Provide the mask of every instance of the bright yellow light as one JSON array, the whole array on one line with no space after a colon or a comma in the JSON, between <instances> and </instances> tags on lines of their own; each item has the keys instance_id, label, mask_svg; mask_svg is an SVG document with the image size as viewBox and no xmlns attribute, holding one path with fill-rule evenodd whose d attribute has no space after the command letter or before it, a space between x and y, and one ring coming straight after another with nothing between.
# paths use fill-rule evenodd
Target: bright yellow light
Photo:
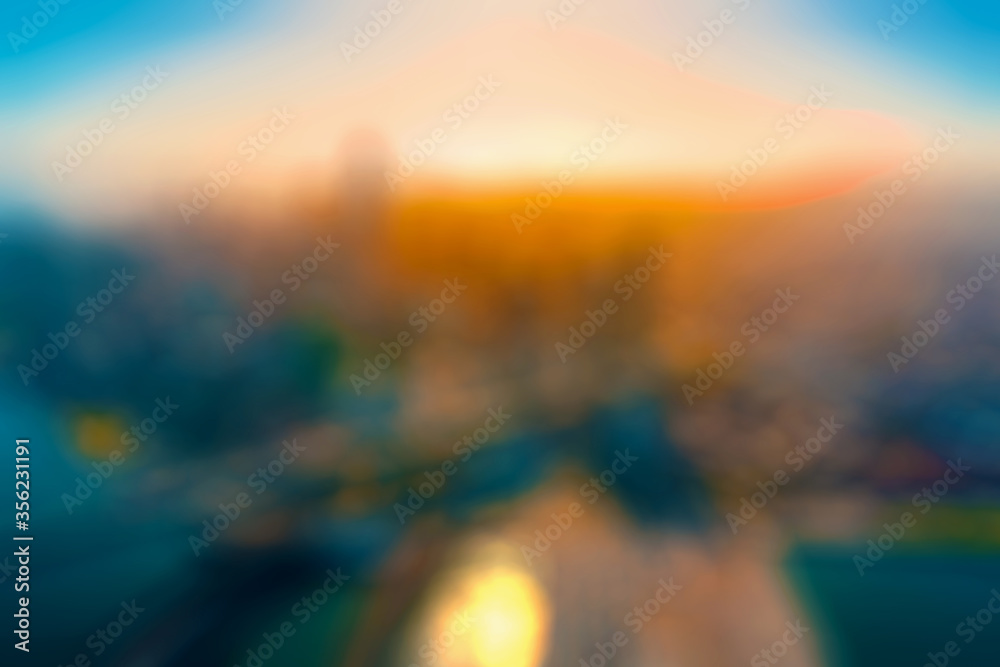
<instances>
[{"instance_id":1,"label":"bright yellow light","mask_svg":"<svg viewBox=\"0 0 1000 667\"><path fill-rule=\"evenodd\" d=\"M479 562L457 570L446 577L431 603L427 622L418 637L417 664L434 664L441 667L537 667L542 661L546 649L548 628L548 603L543 590L536 580L520 566L511 562L500 562L492 559L487 563Z\"/></svg>"}]
</instances>

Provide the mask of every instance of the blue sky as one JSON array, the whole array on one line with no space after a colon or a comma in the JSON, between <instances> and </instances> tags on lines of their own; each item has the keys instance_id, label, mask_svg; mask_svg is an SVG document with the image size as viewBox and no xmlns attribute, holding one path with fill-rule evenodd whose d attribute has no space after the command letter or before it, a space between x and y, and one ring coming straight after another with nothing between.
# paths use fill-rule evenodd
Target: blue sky
<instances>
[{"instance_id":1,"label":"blue sky","mask_svg":"<svg viewBox=\"0 0 1000 667\"><path fill-rule=\"evenodd\" d=\"M221 21L211 0L175 0L167 3L144 0L70 0L64 5L55 0L40 0L59 9L55 16L15 52L8 35L21 33L23 17L40 12L39 0L15 0L2 3L0 18L4 38L0 48L0 80L5 91L0 101L5 108L68 82L75 82L122 62L178 48L197 51L199 44L236 38L257 27L265 28L274 17L294 7L294 3L271 3L260 0L244 0ZM835 40L873 50L886 58L906 60L913 69L954 76L992 101L1000 83L1000 3L992 0L909 0L919 10L885 40L877 21L890 19L894 5L907 4L900 0L797 0L784 6L792 21L814 30L829 31ZM705 2L706 7L727 3Z\"/></svg>"},{"instance_id":2,"label":"blue sky","mask_svg":"<svg viewBox=\"0 0 1000 667\"><path fill-rule=\"evenodd\" d=\"M16 53L9 34L22 35L24 16L31 16L41 11L38 1L15 0L3 3L0 13L4 41L0 45L0 76L5 92L0 103L4 106L18 106L18 102L86 78L129 61L138 61L150 54L186 48L197 49L199 44L228 39L255 22L260 23L262 12L275 10L273 5L255 0L245 0L221 21L210 0L174 0L170 2L152 2L140 0L70 0L63 6L56 0L41 0L58 6L58 12L24 44L18 43Z\"/></svg>"},{"instance_id":3,"label":"blue sky","mask_svg":"<svg viewBox=\"0 0 1000 667\"><path fill-rule=\"evenodd\" d=\"M920 0L819 0L801 3L804 13L810 15L812 21L829 22L830 30L846 41L845 47L853 43L880 58L906 62L910 69L918 73L922 70L938 76L946 74L992 101L1000 90L1000 3L995 0L925 0L922 5ZM896 31L880 28L879 21L890 23L895 7L919 7Z\"/></svg>"}]
</instances>

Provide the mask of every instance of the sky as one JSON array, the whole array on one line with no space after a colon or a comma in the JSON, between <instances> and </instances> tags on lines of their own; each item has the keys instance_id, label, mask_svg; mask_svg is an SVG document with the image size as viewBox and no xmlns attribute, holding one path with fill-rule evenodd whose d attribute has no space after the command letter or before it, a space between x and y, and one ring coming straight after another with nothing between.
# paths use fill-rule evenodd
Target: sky
<instances>
[{"instance_id":1,"label":"sky","mask_svg":"<svg viewBox=\"0 0 1000 667\"><path fill-rule=\"evenodd\" d=\"M462 1L399 0L398 11L366 46L345 47L389 0L344 3L181 0L173 3L53 1L6 3L0 18L6 37L0 48L2 144L7 159L0 169L0 195L4 203L49 208L66 214L129 215L185 198L233 159L244 168L229 195L244 190L283 196L308 185L334 181L346 147L361 133L376 137L391 164L441 126L447 135L408 188L434 177L490 184L550 177L570 165L576 148L593 140L608 119L618 118L630 128L585 175L593 181L658 183L668 192L711 190L730 168L776 133L775 122L807 100L814 86L825 86L833 94L784 145L760 183L759 202L827 196L898 168L908 155L923 149L941 126L955 125L965 137L953 162L978 178L995 163L1000 8L989 2L928 0L907 2L742 0L690 3L677 0L588 0L560 16L558 0ZM501 85L458 125L445 120L448 110L474 92L481 77L493 75ZM243 141L266 127L277 108L294 118L250 163ZM55 165L107 119L113 130L69 174ZM125 112L115 101L141 83L151 67L166 77ZM699 33L707 46L690 50Z\"/></svg>"}]
</instances>

